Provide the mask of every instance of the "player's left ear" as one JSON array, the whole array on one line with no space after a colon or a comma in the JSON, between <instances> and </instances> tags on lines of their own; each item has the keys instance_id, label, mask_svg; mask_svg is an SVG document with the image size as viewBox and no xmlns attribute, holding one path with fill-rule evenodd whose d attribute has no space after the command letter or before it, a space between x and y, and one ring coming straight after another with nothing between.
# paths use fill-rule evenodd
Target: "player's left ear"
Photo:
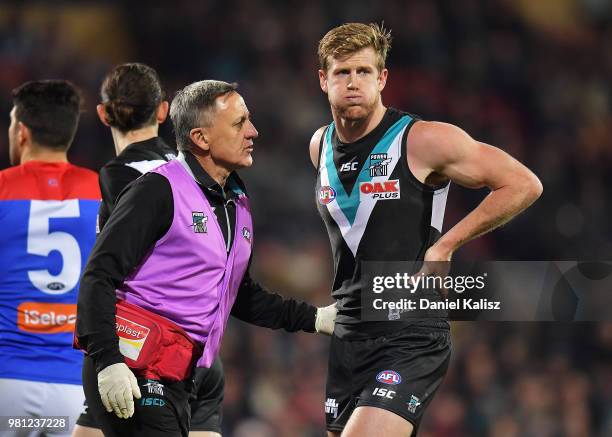
<instances>
[{"instance_id":1,"label":"player's left ear","mask_svg":"<svg viewBox=\"0 0 612 437\"><path fill-rule=\"evenodd\" d=\"M388 75L388 71L385 67L380 73L378 79L378 88L381 93L382 91L385 87Z\"/></svg>"},{"instance_id":2,"label":"player's left ear","mask_svg":"<svg viewBox=\"0 0 612 437\"><path fill-rule=\"evenodd\" d=\"M169 104L168 101L164 100L159 105L157 109L156 120L157 118L157 123L160 124L164 123L168 115L169 108Z\"/></svg>"},{"instance_id":3,"label":"player's left ear","mask_svg":"<svg viewBox=\"0 0 612 437\"><path fill-rule=\"evenodd\" d=\"M101 103L96 106L96 111L98 116L100 120L105 126L110 127L110 125L108 122L108 117L104 104Z\"/></svg>"}]
</instances>

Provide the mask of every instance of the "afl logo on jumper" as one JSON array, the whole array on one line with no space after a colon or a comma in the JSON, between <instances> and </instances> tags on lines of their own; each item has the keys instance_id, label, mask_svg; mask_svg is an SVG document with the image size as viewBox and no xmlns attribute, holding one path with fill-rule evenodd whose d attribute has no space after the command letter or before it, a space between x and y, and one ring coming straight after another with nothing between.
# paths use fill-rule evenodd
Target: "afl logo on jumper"
<instances>
[{"instance_id":1,"label":"afl logo on jumper","mask_svg":"<svg viewBox=\"0 0 612 437\"><path fill-rule=\"evenodd\" d=\"M401 378L400 374L392 370L386 370L378 373L376 380L381 383L391 385L397 385L401 383Z\"/></svg>"},{"instance_id":2,"label":"afl logo on jumper","mask_svg":"<svg viewBox=\"0 0 612 437\"><path fill-rule=\"evenodd\" d=\"M395 180L390 180L382 182L364 182L360 183L360 199L370 198L376 200L381 200L400 199L400 185L399 178Z\"/></svg>"},{"instance_id":3,"label":"afl logo on jumper","mask_svg":"<svg viewBox=\"0 0 612 437\"><path fill-rule=\"evenodd\" d=\"M319 190L318 197L319 201L322 205L326 205L332 202L336 197L336 192L333 187L329 186L321 186Z\"/></svg>"}]
</instances>

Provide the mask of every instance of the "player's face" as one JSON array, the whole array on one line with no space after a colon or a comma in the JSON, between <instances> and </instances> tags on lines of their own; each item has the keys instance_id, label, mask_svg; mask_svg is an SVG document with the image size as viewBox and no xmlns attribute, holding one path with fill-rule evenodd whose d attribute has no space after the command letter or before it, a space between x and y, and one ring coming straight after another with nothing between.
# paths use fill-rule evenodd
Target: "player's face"
<instances>
[{"instance_id":1,"label":"player's face","mask_svg":"<svg viewBox=\"0 0 612 437\"><path fill-rule=\"evenodd\" d=\"M381 72L376 65L377 55L373 48L366 47L347 57L338 59L328 56L328 71L319 70L319 77L322 90L327 94L332 110L342 118L355 121L363 119L373 112L376 107L380 102L381 92L384 88L388 72L385 68Z\"/></svg>"},{"instance_id":2,"label":"player's face","mask_svg":"<svg viewBox=\"0 0 612 437\"><path fill-rule=\"evenodd\" d=\"M13 165L18 165L20 162L20 155L18 145L18 123L15 116L15 107L13 107L10 113L10 123L8 131L9 147L9 153L10 163Z\"/></svg>"},{"instance_id":3,"label":"player's face","mask_svg":"<svg viewBox=\"0 0 612 437\"><path fill-rule=\"evenodd\" d=\"M217 99L217 109L213 119L212 126L206 129L209 141L210 153L214 160L225 167L232 170L251 166L253 162L251 154L253 150L253 140L258 137L258 133L250 119L250 114L242 97L235 91Z\"/></svg>"}]
</instances>

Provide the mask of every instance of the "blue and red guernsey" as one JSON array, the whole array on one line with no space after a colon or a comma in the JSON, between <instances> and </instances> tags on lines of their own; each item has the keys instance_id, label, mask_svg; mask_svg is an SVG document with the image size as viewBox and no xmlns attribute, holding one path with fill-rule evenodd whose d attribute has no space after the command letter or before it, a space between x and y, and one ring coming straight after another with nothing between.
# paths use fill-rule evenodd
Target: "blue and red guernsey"
<instances>
[{"instance_id":1,"label":"blue and red guernsey","mask_svg":"<svg viewBox=\"0 0 612 437\"><path fill-rule=\"evenodd\" d=\"M76 305L80 277L94 243L96 234L96 219L101 197L96 172L67 163L31 161L0 172L0 378L7 378L56 383L81 384L82 353L71 348L76 316Z\"/></svg>"}]
</instances>

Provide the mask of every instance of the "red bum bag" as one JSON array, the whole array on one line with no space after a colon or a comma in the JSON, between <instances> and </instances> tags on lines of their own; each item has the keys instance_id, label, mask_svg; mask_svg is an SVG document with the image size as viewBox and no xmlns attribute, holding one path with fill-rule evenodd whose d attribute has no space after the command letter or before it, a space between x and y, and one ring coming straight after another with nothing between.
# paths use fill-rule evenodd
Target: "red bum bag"
<instances>
[{"instance_id":1,"label":"red bum bag","mask_svg":"<svg viewBox=\"0 0 612 437\"><path fill-rule=\"evenodd\" d=\"M191 376L194 363L202 356L203 348L196 342L181 328L170 320L122 300L118 300L116 306L116 331L119 338L119 350L125 358L125 363L140 377L159 380L180 381ZM74 336L74 342L75 348L83 350Z\"/></svg>"},{"instance_id":2,"label":"red bum bag","mask_svg":"<svg viewBox=\"0 0 612 437\"><path fill-rule=\"evenodd\" d=\"M125 358L125 363L139 376L152 379L163 379L173 381L183 380L191 376L194 363L199 359L202 353L202 347L196 342L181 328L170 320L122 300L118 300L116 307L116 330L119 337L119 350Z\"/></svg>"}]
</instances>

